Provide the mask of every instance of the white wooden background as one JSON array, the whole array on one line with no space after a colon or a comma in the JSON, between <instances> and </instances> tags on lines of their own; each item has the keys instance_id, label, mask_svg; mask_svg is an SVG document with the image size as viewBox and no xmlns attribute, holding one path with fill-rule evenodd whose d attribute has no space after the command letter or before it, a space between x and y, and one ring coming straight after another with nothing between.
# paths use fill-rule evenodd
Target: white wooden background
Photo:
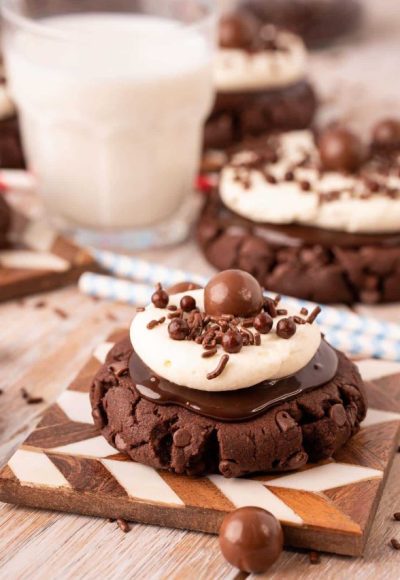
<instances>
[{"instance_id":1,"label":"white wooden background","mask_svg":"<svg viewBox=\"0 0 400 580\"><path fill-rule=\"evenodd\" d=\"M124 534L113 524L99 519L20 508L0 504L0 580L95 579L213 579L242 577L220 557L217 537L133 524L130 534ZM80 295L73 286L44 296L46 308L34 307L42 298L35 297L0 305L0 387L4 392L0 397L0 466L32 428L45 406L26 406L18 390L23 386L33 393L44 396L48 405L74 376L97 342L101 341L113 328L129 324L134 309L126 306L94 301ZM400 8L398 0L367 0L371 15L367 25L353 42L312 56L311 73L330 112L334 111L366 131L378 116L399 114L400 82ZM400 511L400 453L395 461L372 531L364 559L356 559L323 555L319 565L311 566L306 553L286 551L278 563L269 571L268 578L309 579L398 579L400 567L400 553L387 546L392 537L400 538L400 523L390 519L394 511ZM192 242L174 250L149 253L148 257L158 262L191 269L206 274L211 272ZM76 355L61 361L56 354L66 341L74 345ZM375 314L400 320L400 306L375 310ZM54 307L61 307L69 316L63 320L54 311ZM41 368L49 368L48 380L42 381Z\"/></svg>"}]
</instances>

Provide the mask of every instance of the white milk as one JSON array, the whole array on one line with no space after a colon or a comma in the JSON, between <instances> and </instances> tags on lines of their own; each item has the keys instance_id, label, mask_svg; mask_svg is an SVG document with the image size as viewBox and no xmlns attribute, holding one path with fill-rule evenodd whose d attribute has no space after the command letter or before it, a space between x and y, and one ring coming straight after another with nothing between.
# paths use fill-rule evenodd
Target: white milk
<instances>
[{"instance_id":1,"label":"white milk","mask_svg":"<svg viewBox=\"0 0 400 580\"><path fill-rule=\"evenodd\" d=\"M37 176L41 193L51 214L63 217L69 224L87 227L112 229L149 226L172 216L191 190L200 154L202 125L212 105L211 55L204 38L192 28L185 28L172 21L153 17L121 14L92 14L55 17L40 22L65 34L65 38L52 39L25 32L18 32L6 40L6 57L11 89L20 111L24 141L30 167Z\"/></svg>"}]
</instances>

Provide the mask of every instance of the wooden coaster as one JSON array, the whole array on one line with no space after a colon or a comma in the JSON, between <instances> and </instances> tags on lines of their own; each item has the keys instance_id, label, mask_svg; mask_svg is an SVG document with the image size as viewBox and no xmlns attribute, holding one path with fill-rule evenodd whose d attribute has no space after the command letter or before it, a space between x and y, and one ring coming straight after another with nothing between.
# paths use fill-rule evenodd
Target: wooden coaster
<instances>
[{"instance_id":1,"label":"wooden coaster","mask_svg":"<svg viewBox=\"0 0 400 580\"><path fill-rule=\"evenodd\" d=\"M375 379L368 382L370 409L359 433L330 461L308 466L297 472L236 479L225 479L218 475L201 478L191 478L157 470L128 460L107 443L92 424L88 392L93 376L104 360L107 353L122 333L114 333L106 343L101 344L70 386L46 413L39 425L0 473L0 500L14 504L110 518L119 518L164 526L217 533L224 514L238 507L252 505L263 507L276 515L284 525L286 545L355 556L362 554L392 460L397 449L400 426L400 371L393 376L393 365L380 361L360 361L360 369L365 379Z\"/></svg>"},{"instance_id":2,"label":"wooden coaster","mask_svg":"<svg viewBox=\"0 0 400 580\"><path fill-rule=\"evenodd\" d=\"M100 269L90 253L58 234L43 222L32 220L12 208L14 222L10 248L0 251L0 302L55 289L75 282L83 272L90 270L99 271Z\"/></svg>"}]
</instances>

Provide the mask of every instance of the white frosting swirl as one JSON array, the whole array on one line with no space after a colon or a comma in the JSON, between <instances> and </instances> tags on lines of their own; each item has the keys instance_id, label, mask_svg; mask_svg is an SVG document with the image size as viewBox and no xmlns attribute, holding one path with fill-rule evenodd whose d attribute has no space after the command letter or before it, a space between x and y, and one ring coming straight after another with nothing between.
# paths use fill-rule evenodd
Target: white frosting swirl
<instances>
[{"instance_id":1,"label":"white frosting swirl","mask_svg":"<svg viewBox=\"0 0 400 580\"><path fill-rule=\"evenodd\" d=\"M268 335L261 335L261 346L245 346L239 353L231 354L228 364L220 376L209 381L205 376L214 370L224 352L221 346L212 358L202 358L203 348L193 341L177 341L170 338L168 332L169 319L151 330L146 327L150 321L168 315L170 311L149 305L144 312L137 313L131 325L130 336L133 347L138 355L155 374L179 385L203 391L230 391L252 386L264 380L281 378L292 374L304 367L313 357L320 346L321 336L317 323L298 325L295 335L289 339L282 339L276 335L275 326L282 316L275 318L273 330ZM194 297L199 308L203 310L203 289L170 296L170 303L179 306L181 297L188 294Z\"/></svg>"},{"instance_id":2,"label":"white frosting swirl","mask_svg":"<svg viewBox=\"0 0 400 580\"><path fill-rule=\"evenodd\" d=\"M255 52L249 52L242 49L234 49L220 48L215 58L214 71L214 78L217 91L222 92L269 90L290 86L304 78L306 71L306 50L302 41L299 37L291 33L278 31L276 37L278 44L284 48L280 50L262 50Z\"/></svg>"},{"instance_id":3,"label":"white frosting swirl","mask_svg":"<svg viewBox=\"0 0 400 580\"><path fill-rule=\"evenodd\" d=\"M295 171L296 181L285 181L283 176L308 154L312 160L318 162L319 155L311 131L297 131L280 135L278 146L281 152L279 162L268 165L268 173L277 179L277 183L269 183L258 169L250 170L250 185L247 189L241 181L235 178L237 170L231 166L227 166L222 172L220 184L220 195L225 205L236 213L255 222L281 224L296 223L352 233L380 233L400 231L400 178L397 170L385 176L371 173L375 181L398 191L398 196L390 197L383 191L374 192L368 197L368 188L358 175L347 175L336 172L325 172L321 174L316 168L299 167ZM235 164L252 158L252 152L242 152L233 159ZM310 191L303 191L299 183L302 179L310 184ZM336 199L328 201L332 193L339 193Z\"/></svg>"}]
</instances>

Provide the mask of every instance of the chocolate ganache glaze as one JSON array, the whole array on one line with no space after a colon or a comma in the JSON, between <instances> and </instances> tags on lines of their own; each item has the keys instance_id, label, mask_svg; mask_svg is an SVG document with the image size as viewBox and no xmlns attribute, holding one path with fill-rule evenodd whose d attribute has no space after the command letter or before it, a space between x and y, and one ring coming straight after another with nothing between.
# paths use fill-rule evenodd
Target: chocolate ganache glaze
<instances>
[{"instance_id":1,"label":"chocolate ganache glaze","mask_svg":"<svg viewBox=\"0 0 400 580\"><path fill-rule=\"evenodd\" d=\"M226 392L209 392L192 389L172 383L161 377L157 377L150 368L146 366L134 350L129 361L129 367L130 375L140 395L145 399L161 405L175 404L188 409L196 413L222 421L243 421L261 414L271 407L279 403L290 399L305 391L318 387L330 381L337 372L338 360L336 352L328 343L323 340L317 352L308 364L293 375L277 380L267 380L248 388Z\"/></svg>"}]
</instances>

